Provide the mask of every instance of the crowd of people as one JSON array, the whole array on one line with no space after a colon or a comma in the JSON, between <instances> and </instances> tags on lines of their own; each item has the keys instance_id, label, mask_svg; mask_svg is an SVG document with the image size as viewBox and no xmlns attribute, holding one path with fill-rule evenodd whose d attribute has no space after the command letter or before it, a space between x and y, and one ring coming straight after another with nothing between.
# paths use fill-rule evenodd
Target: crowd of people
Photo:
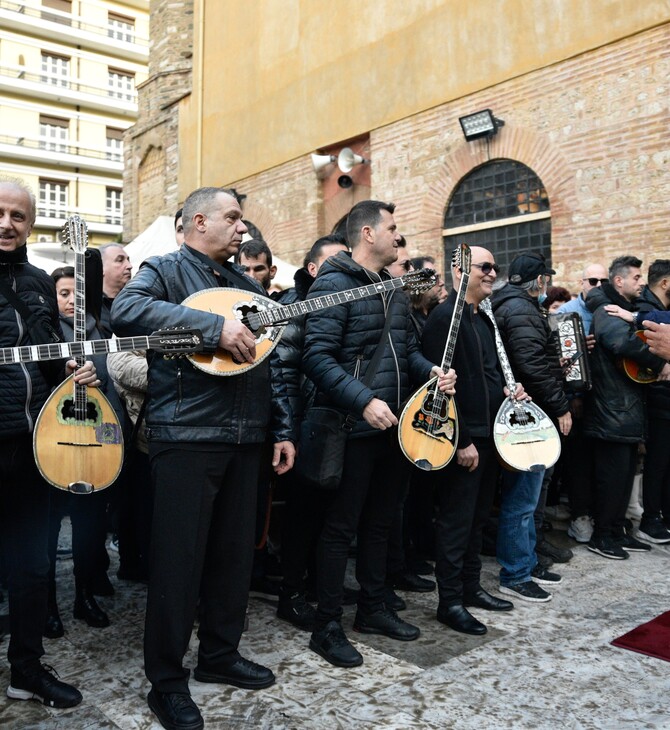
<instances>
[{"instance_id":1,"label":"crowd of people","mask_svg":"<svg viewBox=\"0 0 670 730\"><path fill-rule=\"evenodd\" d=\"M205 357L224 351L241 372L217 376L183 358L164 358L140 349L95 357L84 365L65 360L6 364L0 407L3 448L0 460L0 543L7 572L10 618L8 697L64 708L80 703L83 695L42 663L42 638L63 636L54 569L61 517L70 514L75 582L74 618L102 630L110 620L95 598L113 592L105 543L110 528L118 535L119 579L148 582L144 650L149 706L166 729L196 730L205 724L191 696L184 659L195 624L199 643L195 680L255 690L274 684L273 671L239 654L250 588L275 583L278 617L309 633L308 646L329 664L350 669L365 661L342 627L343 604L357 602L353 631L412 642L422 631L400 617L407 600L396 591L438 592L436 620L456 632L483 636L488 627L468 609L512 611L516 600L545 604L563 577L551 568L573 554L547 540L548 497L557 483L570 508L569 535L600 557L620 560L670 540L670 363L670 259L651 262L645 286L641 260L629 254L586 267L578 294L548 285L555 272L539 253L525 252L511 261L504 284L492 250L473 245L469 272L452 262L450 292L438 272L434 285L419 294L381 285L374 295L311 310L308 302L438 266L430 257L411 258L395 222L395 205L367 199L355 205L347 217L346 236L328 235L313 243L289 290L270 295L276 270L266 242L244 239L247 230L235 191L203 187L191 193L175 216L178 250L146 261L134 275L123 246L113 243L87 254L85 329L88 337L143 336L178 326L201 333ZM31 451L34 423L52 388L73 372L75 381L102 389L124 427L126 459L118 481L108 490L83 496L54 491L41 477ZM0 345L8 347L71 339L75 309L75 270L62 266L50 277L28 263L25 246L35 219L35 196L18 181L0 181ZM418 470L404 456L397 440L398 416L409 396L433 377L439 397L455 401L458 425L454 457L443 470ZM515 471L502 468L494 440L497 412L507 398L518 405L531 400L554 422L564 447L557 467ZM348 432L339 484L328 490L308 486L292 469L300 453L300 425L312 408L331 408L345 415ZM232 313L183 305L190 296L219 287L238 289L247 297L272 296L277 306L304 303L303 313L269 332L254 332ZM570 389L548 316L577 311L584 324L593 388ZM262 580L273 489L281 490L285 504L275 539L280 551L281 577L277 582ZM640 451L646 449L642 519L636 528L626 517ZM500 563L500 598L484 589L480 580L484 542ZM622 357L634 363L655 382L637 384L619 367ZM345 573L354 548L358 592L345 590ZM450 360L444 357L451 323L458 315L460 327ZM257 348L265 336L275 339L268 357L257 357ZM514 377L501 365L500 336ZM464 280L464 306L456 310Z\"/></svg>"}]
</instances>

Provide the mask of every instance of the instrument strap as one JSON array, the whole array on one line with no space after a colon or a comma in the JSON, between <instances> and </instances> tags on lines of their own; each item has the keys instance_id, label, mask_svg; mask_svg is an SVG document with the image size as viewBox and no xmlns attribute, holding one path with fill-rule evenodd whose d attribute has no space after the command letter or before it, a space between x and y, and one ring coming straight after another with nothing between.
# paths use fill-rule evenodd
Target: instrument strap
<instances>
[{"instance_id":1,"label":"instrument strap","mask_svg":"<svg viewBox=\"0 0 670 730\"><path fill-rule=\"evenodd\" d=\"M262 291L260 285L250 278L235 271L231 265L227 266L218 263L199 251L184 244L189 251L204 264L213 269L221 278L225 283L220 284L223 286L229 286L233 288L246 290L257 294L262 293L266 296L266 292Z\"/></svg>"}]
</instances>

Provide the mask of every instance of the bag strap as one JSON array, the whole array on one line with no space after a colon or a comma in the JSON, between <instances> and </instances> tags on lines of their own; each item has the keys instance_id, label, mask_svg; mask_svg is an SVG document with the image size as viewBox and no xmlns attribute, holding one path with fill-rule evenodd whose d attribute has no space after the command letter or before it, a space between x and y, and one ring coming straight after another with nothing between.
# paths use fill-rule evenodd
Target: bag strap
<instances>
[{"instance_id":1,"label":"bag strap","mask_svg":"<svg viewBox=\"0 0 670 730\"><path fill-rule=\"evenodd\" d=\"M261 294L260 285L256 285L253 280L236 272L232 267L224 266L213 260L201 252L193 248L187 246L188 250L203 263L210 267L219 274L226 284L234 288L250 291L256 294Z\"/></svg>"},{"instance_id":2,"label":"bag strap","mask_svg":"<svg viewBox=\"0 0 670 730\"><path fill-rule=\"evenodd\" d=\"M34 344L50 344L61 340L52 328L47 328L34 312L32 312L5 279L1 277L0 282L0 292L4 295L8 302L19 314L24 321L31 335Z\"/></svg>"}]
</instances>

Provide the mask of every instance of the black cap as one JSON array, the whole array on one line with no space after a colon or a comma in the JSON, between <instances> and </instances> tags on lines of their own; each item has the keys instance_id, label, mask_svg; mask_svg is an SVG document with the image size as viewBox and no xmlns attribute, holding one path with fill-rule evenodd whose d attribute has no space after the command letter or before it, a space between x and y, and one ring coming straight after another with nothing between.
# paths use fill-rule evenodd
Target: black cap
<instances>
[{"instance_id":1,"label":"black cap","mask_svg":"<svg viewBox=\"0 0 670 730\"><path fill-rule=\"evenodd\" d=\"M513 260L509 268L508 279L511 284L522 284L533 280L540 275L555 275L556 272L547 265L545 257L537 253L529 253L520 255Z\"/></svg>"}]
</instances>

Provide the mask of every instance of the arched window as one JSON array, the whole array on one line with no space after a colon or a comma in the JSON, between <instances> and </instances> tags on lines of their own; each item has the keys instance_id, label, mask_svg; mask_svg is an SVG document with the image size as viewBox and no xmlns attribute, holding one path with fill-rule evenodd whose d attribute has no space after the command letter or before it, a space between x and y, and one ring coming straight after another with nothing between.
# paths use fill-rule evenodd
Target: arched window
<instances>
[{"instance_id":1,"label":"arched window","mask_svg":"<svg viewBox=\"0 0 670 730\"><path fill-rule=\"evenodd\" d=\"M461 243L483 246L491 250L502 270L501 275L505 276L508 265L517 255L527 252L539 252L551 261L551 235L550 204L542 181L529 167L512 160L503 159L489 162L476 169L461 180L454 192L445 213L443 235L446 262L450 260L452 250Z\"/></svg>"}]
</instances>

